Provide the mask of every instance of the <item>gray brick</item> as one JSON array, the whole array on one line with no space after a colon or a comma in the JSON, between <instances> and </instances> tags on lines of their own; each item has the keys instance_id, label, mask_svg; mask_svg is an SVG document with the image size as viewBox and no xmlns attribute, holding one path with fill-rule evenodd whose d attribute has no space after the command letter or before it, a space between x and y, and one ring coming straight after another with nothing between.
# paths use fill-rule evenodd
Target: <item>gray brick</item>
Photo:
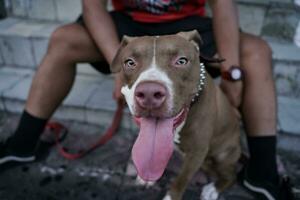
<instances>
[{"instance_id":1,"label":"gray brick","mask_svg":"<svg viewBox=\"0 0 300 200\"><path fill-rule=\"evenodd\" d=\"M14 86L22 79L27 75L25 74L17 74L10 71L5 70L5 68L0 68L0 94L2 97L2 93L7 90L13 87Z\"/></svg>"},{"instance_id":2,"label":"gray brick","mask_svg":"<svg viewBox=\"0 0 300 200\"><path fill-rule=\"evenodd\" d=\"M75 84L70 93L63 103L55 113L54 116L56 118L62 119L79 121L84 122L88 122L87 115L86 113L91 109L92 109L88 104L89 99L92 95L93 97L94 92L99 84L101 84L102 79L97 76L77 76ZM105 111L101 110L96 110L95 112L103 117L101 120L102 121L101 125L107 125L108 121L109 120L104 120L105 116ZM103 112L104 114L101 113Z\"/></svg>"},{"instance_id":3,"label":"gray brick","mask_svg":"<svg viewBox=\"0 0 300 200\"><path fill-rule=\"evenodd\" d=\"M86 121L87 123L99 125L107 127L111 124L115 110L108 111L104 110L88 109L87 109L85 115L86 113ZM131 116L128 112L129 112L128 109L125 109L120 127L130 130L135 131L137 130L137 127L134 123Z\"/></svg>"},{"instance_id":4,"label":"gray brick","mask_svg":"<svg viewBox=\"0 0 300 200\"><path fill-rule=\"evenodd\" d=\"M4 63L4 59L2 53L2 51L0 51L0 65L3 65Z\"/></svg>"},{"instance_id":5,"label":"gray brick","mask_svg":"<svg viewBox=\"0 0 300 200\"><path fill-rule=\"evenodd\" d=\"M89 104L88 104L90 97L94 96L94 94L98 86L101 85L101 78L98 76L84 76L82 75L77 77L77 81L71 91L71 92L63 103L54 114L54 117L59 119L76 120L74 121L88 122L98 124L105 126L109 125L111 121L113 112L109 109L105 108L101 109L97 109ZM3 89L4 104L7 109L11 112L19 113L23 111L25 102L27 98L33 75L32 74L32 70L18 70L11 68L6 67L0 69L0 76L1 92ZM122 126L124 127L131 128L132 124L128 117L123 119ZM0 109L4 109L4 107L1 103ZM107 92L111 94L111 90ZM10 81L6 79L11 78ZM16 77L20 77L19 79Z\"/></svg>"},{"instance_id":6,"label":"gray brick","mask_svg":"<svg viewBox=\"0 0 300 200\"><path fill-rule=\"evenodd\" d=\"M295 134L300 135L300 117L299 112L300 114L300 101L299 99L295 99L284 97L279 97L278 100L278 110L279 124L282 131Z\"/></svg>"},{"instance_id":7,"label":"gray brick","mask_svg":"<svg viewBox=\"0 0 300 200\"><path fill-rule=\"evenodd\" d=\"M81 0L7 0L8 4L7 9L10 16L14 16L33 19L44 20L74 21L81 12L82 7L81 4Z\"/></svg>"},{"instance_id":8,"label":"gray brick","mask_svg":"<svg viewBox=\"0 0 300 200\"><path fill-rule=\"evenodd\" d=\"M1 97L0 102L0 108L1 112L2 110L6 110L6 108L5 108L3 99Z\"/></svg>"},{"instance_id":9,"label":"gray brick","mask_svg":"<svg viewBox=\"0 0 300 200\"><path fill-rule=\"evenodd\" d=\"M274 66L274 74L276 82L277 94L281 96L296 97L300 97L299 92L300 94L300 86L298 82L297 81L297 76L299 73L300 69L299 65L290 63L282 62L276 62Z\"/></svg>"},{"instance_id":10,"label":"gray brick","mask_svg":"<svg viewBox=\"0 0 300 200\"><path fill-rule=\"evenodd\" d=\"M72 89L71 92L66 99L63 104L65 105L72 106L84 107L92 96L93 96L97 87L97 86L101 84L102 80L97 77L98 76L93 77L89 76L77 76L75 83L75 84Z\"/></svg>"},{"instance_id":11,"label":"gray brick","mask_svg":"<svg viewBox=\"0 0 300 200\"><path fill-rule=\"evenodd\" d=\"M288 78L282 77L280 77L276 79L276 90L278 95L287 96L293 96L293 84Z\"/></svg>"},{"instance_id":12,"label":"gray brick","mask_svg":"<svg viewBox=\"0 0 300 200\"><path fill-rule=\"evenodd\" d=\"M298 72L296 75L296 81L298 86L300 87L300 68Z\"/></svg>"},{"instance_id":13,"label":"gray brick","mask_svg":"<svg viewBox=\"0 0 300 200\"><path fill-rule=\"evenodd\" d=\"M36 68L39 64L40 64L47 51L48 43L48 39L44 38L33 38L32 41L33 48L33 52L35 60L34 60Z\"/></svg>"},{"instance_id":14,"label":"gray brick","mask_svg":"<svg viewBox=\"0 0 300 200\"><path fill-rule=\"evenodd\" d=\"M28 12L29 2L28 0L10 0L11 6L12 11L11 9L11 11L13 15L20 17L24 17L28 16Z\"/></svg>"},{"instance_id":15,"label":"gray brick","mask_svg":"<svg viewBox=\"0 0 300 200\"><path fill-rule=\"evenodd\" d=\"M295 31L295 34L293 39L296 46L297 45L300 49L300 19L299 22Z\"/></svg>"},{"instance_id":16,"label":"gray brick","mask_svg":"<svg viewBox=\"0 0 300 200\"><path fill-rule=\"evenodd\" d=\"M79 74L86 75L96 75L102 77L106 76L100 73L94 68L89 64L87 63L81 63L77 65L77 71Z\"/></svg>"},{"instance_id":17,"label":"gray brick","mask_svg":"<svg viewBox=\"0 0 300 200\"><path fill-rule=\"evenodd\" d=\"M112 111L116 109L116 105L115 102L112 97L113 85L114 84L112 79L107 79L97 86L97 87L94 92L94 96L93 94L87 103L88 104L90 108L97 109L103 109L110 110Z\"/></svg>"},{"instance_id":18,"label":"gray brick","mask_svg":"<svg viewBox=\"0 0 300 200\"><path fill-rule=\"evenodd\" d=\"M249 33L251 33L255 35L260 35L263 24L266 8L264 7L245 5L238 5L240 20L240 26L243 31Z\"/></svg>"},{"instance_id":19,"label":"gray brick","mask_svg":"<svg viewBox=\"0 0 300 200\"><path fill-rule=\"evenodd\" d=\"M24 109L25 103L25 101L24 100L10 99L4 99L4 103L5 109L6 110L13 113L22 113Z\"/></svg>"},{"instance_id":20,"label":"gray brick","mask_svg":"<svg viewBox=\"0 0 300 200\"><path fill-rule=\"evenodd\" d=\"M6 98L18 100L25 101L27 98L28 94L31 84L32 80L32 76L26 76L25 78L18 82L18 84L17 84L9 90L5 91L3 94Z\"/></svg>"},{"instance_id":21,"label":"gray brick","mask_svg":"<svg viewBox=\"0 0 300 200\"><path fill-rule=\"evenodd\" d=\"M15 18L5 18L7 19L0 20L0 32L4 31L8 29L17 23L19 23L19 20Z\"/></svg>"},{"instance_id":22,"label":"gray brick","mask_svg":"<svg viewBox=\"0 0 300 200\"><path fill-rule=\"evenodd\" d=\"M294 135L282 133L283 134L278 134L277 143L277 147L279 150L292 151L296 152L300 152L300 137L296 135ZM286 163L285 166L286 168Z\"/></svg>"},{"instance_id":23,"label":"gray brick","mask_svg":"<svg viewBox=\"0 0 300 200\"><path fill-rule=\"evenodd\" d=\"M19 37L3 37L1 38L0 39L0 47L4 60L5 64L11 65L28 66L34 66L35 64L32 49L31 41L25 38Z\"/></svg>"},{"instance_id":24,"label":"gray brick","mask_svg":"<svg viewBox=\"0 0 300 200\"><path fill-rule=\"evenodd\" d=\"M33 32L31 36L32 37L37 38L35 37L40 38L49 38L50 36L58 27L63 25L63 23L58 22L56 23L41 23L42 24L42 28L38 30ZM31 22L34 23L38 23L40 22Z\"/></svg>"},{"instance_id":25,"label":"gray brick","mask_svg":"<svg viewBox=\"0 0 300 200\"><path fill-rule=\"evenodd\" d=\"M102 109L95 109L87 106L90 106L88 105L87 104L86 115L86 122L91 124L95 124L107 127L112 123L113 117L115 113L116 109L116 108L112 110ZM136 131L137 129L137 127L133 121L130 113L128 108L125 108L123 112L123 117L120 125L121 127L129 130Z\"/></svg>"},{"instance_id":26,"label":"gray brick","mask_svg":"<svg viewBox=\"0 0 300 200\"><path fill-rule=\"evenodd\" d=\"M13 74L11 75L22 76L29 76L33 74L35 72L31 69L27 68L19 68L11 66L7 65L9 66L2 66L0 69L0 73Z\"/></svg>"},{"instance_id":27,"label":"gray brick","mask_svg":"<svg viewBox=\"0 0 300 200\"><path fill-rule=\"evenodd\" d=\"M0 35L10 37L16 36L23 37L30 37L33 33L42 29L43 27L44 26L40 23L29 23L25 21L19 20L18 22L5 29L1 29L0 34Z\"/></svg>"},{"instance_id":28,"label":"gray brick","mask_svg":"<svg viewBox=\"0 0 300 200\"><path fill-rule=\"evenodd\" d=\"M298 10L292 7L283 7L271 6L268 10L262 31L262 35L265 37L272 39L277 42L279 41L288 42L293 42L294 36L296 29L297 26L300 19L300 14Z\"/></svg>"},{"instance_id":29,"label":"gray brick","mask_svg":"<svg viewBox=\"0 0 300 200\"><path fill-rule=\"evenodd\" d=\"M85 109L81 107L67 106L60 106L56 112L55 112L53 117L58 119L67 120L71 120L83 122L86 122Z\"/></svg>"},{"instance_id":30,"label":"gray brick","mask_svg":"<svg viewBox=\"0 0 300 200\"><path fill-rule=\"evenodd\" d=\"M81 0L56 0L57 12L58 20L63 21L73 21L81 14L82 8L81 4Z\"/></svg>"},{"instance_id":31,"label":"gray brick","mask_svg":"<svg viewBox=\"0 0 300 200\"><path fill-rule=\"evenodd\" d=\"M43 23L35 21L18 20L9 18L3 22L0 22L0 38L1 42L0 44L1 52L4 58L5 64L11 64L15 65L31 67L35 68L40 62L46 51L47 45L47 39L56 28L62 24L60 23ZM22 60L18 59L22 56Z\"/></svg>"},{"instance_id":32,"label":"gray brick","mask_svg":"<svg viewBox=\"0 0 300 200\"><path fill-rule=\"evenodd\" d=\"M86 113L88 123L97 124L102 123L107 125L110 124L113 118L113 115L117 107L115 100L112 98L113 84L113 79L105 79L101 84L96 87L96 90L94 90L94 93L88 101L86 106L88 109ZM136 127L133 123L132 118L130 114L128 109L125 109L123 119L121 125L123 127L127 129L136 129Z\"/></svg>"},{"instance_id":33,"label":"gray brick","mask_svg":"<svg viewBox=\"0 0 300 200\"><path fill-rule=\"evenodd\" d=\"M101 110L93 109L87 109L85 113L86 118L86 122L88 123L95 124L103 126L108 126L110 124L113 117L113 115L112 111Z\"/></svg>"},{"instance_id":34,"label":"gray brick","mask_svg":"<svg viewBox=\"0 0 300 200\"><path fill-rule=\"evenodd\" d=\"M28 15L30 18L42 20L56 20L56 12L54 0L30 0L29 2L29 6Z\"/></svg>"},{"instance_id":35,"label":"gray brick","mask_svg":"<svg viewBox=\"0 0 300 200\"><path fill-rule=\"evenodd\" d=\"M59 23L45 23L37 21L31 21L20 19L12 18L8 18L0 22L0 35L3 36L8 36L13 37L11 36L28 37L48 37L55 28L61 24Z\"/></svg>"},{"instance_id":36,"label":"gray brick","mask_svg":"<svg viewBox=\"0 0 300 200\"><path fill-rule=\"evenodd\" d=\"M292 0L238 0L236 1L240 3L252 4L265 5L269 5L267 4L275 2L286 3L291 3L294 1Z\"/></svg>"},{"instance_id":37,"label":"gray brick","mask_svg":"<svg viewBox=\"0 0 300 200\"><path fill-rule=\"evenodd\" d=\"M32 33L31 38L32 36L33 54L34 52L35 64L36 66L40 64L42 59L46 53L47 51L49 40L49 39L51 35L55 30L57 28L63 24L57 23L53 24L45 24L42 29Z\"/></svg>"},{"instance_id":38,"label":"gray brick","mask_svg":"<svg viewBox=\"0 0 300 200\"><path fill-rule=\"evenodd\" d=\"M300 61L300 48L293 44L286 44L271 42L269 42L270 45L272 49L273 53L273 59L278 60L293 62L294 61Z\"/></svg>"},{"instance_id":39,"label":"gray brick","mask_svg":"<svg viewBox=\"0 0 300 200\"><path fill-rule=\"evenodd\" d=\"M13 53L12 55L13 50L9 44L7 43L5 39L1 38L0 39L0 48L1 54L3 57L3 62L6 63L12 63L14 62Z\"/></svg>"},{"instance_id":40,"label":"gray brick","mask_svg":"<svg viewBox=\"0 0 300 200\"><path fill-rule=\"evenodd\" d=\"M24 69L18 69L8 66L0 68L0 77L1 97L2 95L0 109L3 110L7 110L11 112L18 113L22 112L23 110L26 96L26 92L22 94L22 83L23 85L25 79L29 77L32 77L32 70ZM11 93L12 90L14 90L14 93ZM20 90L18 93L17 89Z\"/></svg>"}]
</instances>

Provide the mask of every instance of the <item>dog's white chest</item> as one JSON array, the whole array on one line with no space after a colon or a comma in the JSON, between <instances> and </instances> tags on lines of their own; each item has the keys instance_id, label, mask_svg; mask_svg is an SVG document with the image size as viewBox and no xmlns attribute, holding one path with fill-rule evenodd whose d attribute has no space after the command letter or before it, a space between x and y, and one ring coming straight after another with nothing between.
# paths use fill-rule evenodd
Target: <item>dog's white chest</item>
<instances>
[{"instance_id":1,"label":"dog's white chest","mask_svg":"<svg viewBox=\"0 0 300 200\"><path fill-rule=\"evenodd\" d=\"M185 121L183 121L182 124L181 124L175 129L174 138L173 140L175 144L174 147L175 145L175 151L179 152L181 156L185 156L185 154L182 150L181 152L179 145L180 145L180 133L185 124Z\"/></svg>"},{"instance_id":2,"label":"dog's white chest","mask_svg":"<svg viewBox=\"0 0 300 200\"><path fill-rule=\"evenodd\" d=\"M173 140L177 145L180 144L180 132L184 126L185 124L185 120L175 129L174 136L174 140Z\"/></svg>"}]
</instances>

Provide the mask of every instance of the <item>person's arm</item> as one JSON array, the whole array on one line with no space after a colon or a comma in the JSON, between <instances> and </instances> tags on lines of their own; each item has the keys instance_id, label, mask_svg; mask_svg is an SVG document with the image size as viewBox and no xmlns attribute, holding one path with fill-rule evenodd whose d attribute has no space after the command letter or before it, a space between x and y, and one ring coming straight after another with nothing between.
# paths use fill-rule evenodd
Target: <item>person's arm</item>
<instances>
[{"instance_id":1,"label":"person's arm","mask_svg":"<svg viewBox=\"0 0 300 200\"><path fill-rule=\"evenodd\" d=\"M240 40L239 36L240 36L239 30L238 19L237 9L235 3L231 0L208 0L213 14L213 26L217 47L218 53L221 58L225 58L225 60L222 64L222 70L226 70L232 65L240 65L239 56L239 44Z\"/></svg>"},{"instance_id":2,"label":"person's arm","mask_svg":"<svg viewBox=\"0 0 300 200\"><path fill-rule=\"evenodd\" d=\"M213 26L216 43L219 57L226 59L221 65L221 70L225 71L229 69L233 65L240 66L240 51L239 53L240 45L240 36L238 18L238 14L236 6L233 0L208 0L212 11L213 17ZM221 83L221 87L226 94L232 104L236 107L240 106L241 100L242 82L237 82L233 83L222 79Z\"/></svg>"},{"instance_id":3,"label":"person's arm","mask_svg":"<svg viewBox=\"0 0 300 200\"><path fill-rule=\"evenodd\" d=\"M116 29L111 17L106 8L106 0L82 0L83 6L83 18L85 23L88 30L107 62L111 64L113 58L119 46L119 40L117 34Z\"/></svg>"},{"instance_id":4,"label":"person's arm","mask_svg":"<svg viewBox=\"0 0 300 200\"><path fill-rule=\"evenodd\" d=\"M83 15L84 21L88 30L105 59L110 65L116 53L120 43L114 23L111 17L106 8L107 0L82 0L83 8ZM120 91L122 82L120 74L115 74L115 86L113 96L116 99L121 99L122 95Z\"/></svg>"}]
</instances>

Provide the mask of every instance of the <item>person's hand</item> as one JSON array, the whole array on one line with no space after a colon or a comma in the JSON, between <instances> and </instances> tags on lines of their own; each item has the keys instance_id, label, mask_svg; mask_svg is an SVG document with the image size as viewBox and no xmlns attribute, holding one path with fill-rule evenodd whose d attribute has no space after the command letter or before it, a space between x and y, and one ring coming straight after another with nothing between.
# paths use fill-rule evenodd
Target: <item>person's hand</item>
<instances>
[{"instance_id":1,"label":"person's hand","mask_svg":"<svg viewBox=\"0 0 300 200\"><path fill-rule=\"evenodd\" d=\"M220 87L227 97L229 101L235 108L235 112L240 119L240 114L238 110L239 106L240 107L242 99L242 93L243 85L242 81L232 82L227 80L221 79Z\"/></svg>"},{"instance_id":2,"label":"person's hand","mask_svg":"<svg viewBox=\"0 0 300 200\"><path fill-rule=\"evenodd\" d=\"M115 75L114 91L113 92L113 99L117 101L123 101L123 96L121 92L122 85L122 81L121 74L119 73Z\"/></svg>"}]
</instances>

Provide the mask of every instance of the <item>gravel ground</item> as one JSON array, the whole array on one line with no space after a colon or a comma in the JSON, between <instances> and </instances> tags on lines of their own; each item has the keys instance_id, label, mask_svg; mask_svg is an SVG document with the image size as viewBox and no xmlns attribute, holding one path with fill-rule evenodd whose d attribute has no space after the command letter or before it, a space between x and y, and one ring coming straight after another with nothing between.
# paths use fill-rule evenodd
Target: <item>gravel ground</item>
<instances>
[{"instance_id":1,"label":"gravel ground","mask_svg":"<svg viewBox=\"0 0 300 200\"><path fill-rule=\"evenodd\" d=\"M56 148L51 148L50 151L43 151L42 155L37 162L31 163L21 166L12 166L7 169L0 171L0 200L66 200L70 199L75 200L91 200L95 199L112 200L133 200L137 199L150 200L155 200L162 199L165 194L167 189L178 170L178 166L180 161L179 156L174 155L163 177L153 186L148 187L137 185L131 167L127 167L130 159L130 150L136 134L131 131L121 129L115 137L105 145L91 153L82 159L70 161L63 158L58 154ZM94 141L105 128L102 127L66 121L62 123L70 130L68 136L64 142L64 145L79 149L86 146ZM299 154L295 152L280 150L279 154L288 174L290 174L294 184L300 186L300 169ZM3 139L13 131L18 121L18 116L0 112L0 135ZM205 182L206 178L203 174L199 173L192 182L185 193L184 199L192 200L199 198L201 187ZM238 200L251 200L255 199L250 194L237 184L221 196L221 199Z\"/></svg>"}]
</instances>

